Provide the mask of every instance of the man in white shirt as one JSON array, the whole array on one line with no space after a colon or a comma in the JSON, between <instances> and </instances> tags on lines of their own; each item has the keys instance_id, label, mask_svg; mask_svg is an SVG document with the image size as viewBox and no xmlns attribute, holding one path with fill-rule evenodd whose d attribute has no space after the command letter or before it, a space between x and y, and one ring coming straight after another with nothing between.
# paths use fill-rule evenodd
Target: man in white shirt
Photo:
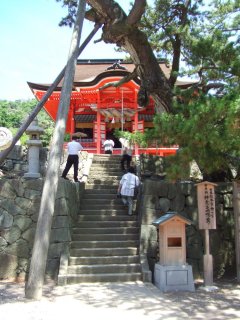
<instances>
[{"instance_id":1,"label":"man in white shirt","mask_svg":"<svg viewBox=\"0 0 240 320\"><path fill-rule=\"evenodd\" d=\"M104 141L103 145L105 153L106 154L112 154L114 145L114 141L110 139L108 139Z\"/></svg>"},{"instance_id":2,"label":"man in white shirt","mask_svg":"<svg viewBox=\"0 0 240 320\"><path fill-rule=\"evenodd\" d=\"M62 173L62 178L63 178L67 180L69 179L66 177L72 165L74 166L74 180L75 182L79 182L78 177L78 172L79 158L78 154L83 148L81 144L77 141L76 142L77 138L78 137L72 136L72 141L68 143L67 147L68 151L68 155L67 162L65 168Z\"/></svg>"},{"instance_id":3,"label":"man in white shirt","mask_svg":"<svg viewBox=\"0 0 240 320\"><path fill-rule=\"evenodd\" d=\"M132 215L133 203L134 192L134 188L139 186L140 182L138 177L134 174L134 168L129 166L128 173L124 174L120 181L118 189L118 193L122 194L121 195L121 198L124 205L128 205L128 215Z\"/></svg>"},{"instance_id":4,"label":"man in white shirt","mask_svg":"<svg viewBox=\"0 0 240 320\"><path fill-rule=\"evenodd\" d=\"M133 149L128 140L124 138L120 138L119 141L121 142L122 146L122 153L121 164L121 168L123 172L126 172L125 163L126 162L127 169L129 169L130 165L131 165Z\"/></svg>"}]
</instances>

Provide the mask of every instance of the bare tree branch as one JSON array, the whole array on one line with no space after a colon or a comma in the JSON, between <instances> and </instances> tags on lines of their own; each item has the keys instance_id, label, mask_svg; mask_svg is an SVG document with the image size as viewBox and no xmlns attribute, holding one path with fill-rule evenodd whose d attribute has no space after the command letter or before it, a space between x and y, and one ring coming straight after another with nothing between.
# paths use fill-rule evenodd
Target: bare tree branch
<instances>
[{"instance_id":1,"label":"bare tree branch","mask_svg":"<svg viewBox=\"0 0 240 320\"><path fill-rule=\"evenodd\" d=\"M120 80L115 82L112 82L108 83L98 89L101 90L105 89L109 87L118 87L125 83L126 83L133 79L137 77L138 73L137 75L137 66L133 71L133 72L124 77Z\"/></svg>"},{"instance_id":2,"label":"bare tree branch","mask_svg":"<svg viewBox=\"0 0 240 320\"><path fill-rule=\"evenodd\" d=\"M127 18L127 23L131 25L138 23L140 20L145 11L146 5L146 0L135 0L135 2Z\"/></svg>"}]
</instances>

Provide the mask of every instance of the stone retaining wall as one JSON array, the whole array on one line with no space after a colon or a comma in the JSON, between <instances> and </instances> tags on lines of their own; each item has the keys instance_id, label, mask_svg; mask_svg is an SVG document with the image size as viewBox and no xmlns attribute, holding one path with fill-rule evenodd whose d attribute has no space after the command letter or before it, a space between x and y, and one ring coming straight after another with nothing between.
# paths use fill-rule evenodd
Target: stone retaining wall
<instances>
[{"instance_id":1,"label":"stone retaining wall","mask_svg":"<svg viewBox=\"0 0 240 320\"><path fill-rule=\"evenodd\" d=\"M196 188L194 183L179 183L173 184L158 180L146 179L143 185L143 193L140 206L141 232L141 253L146 254L152 273L154 270L154 264L159 261L157 230L152 224L153 221L168 211L175 211L179 213L192 221L192 225L186 227L187 245L187 262L193 266L194 278L202 277L204 246L204 231L198 229L198 221L197 198ZM214 264L214 277L220 277L225 273L235 270L235 256L234 223L234 219L232 197L232 183L219 183L215 190L216 196L216 212L217 230L210 230L210 239L211 247L210 252L213 256Z\"/></svg>"},{"instance_id":2,"label":"stone retaining wall","mask_svg":"<svg viewBox=\"0 0 240 320\"><path fill-rule=\"evenodd\" d=\"M34 238L44 180L38 179L27 180L21 177L17 179L0 179L0 273L0 279L11 279L24 280L28 269ZM60 254L63 249L65 244L71 241L71 235L70 228L76 220L84 187L84 184L78 184L60 179L56 197L50 247L49 248L46 275L54 279L58 271Z\"/></svg>"}]
</instances>

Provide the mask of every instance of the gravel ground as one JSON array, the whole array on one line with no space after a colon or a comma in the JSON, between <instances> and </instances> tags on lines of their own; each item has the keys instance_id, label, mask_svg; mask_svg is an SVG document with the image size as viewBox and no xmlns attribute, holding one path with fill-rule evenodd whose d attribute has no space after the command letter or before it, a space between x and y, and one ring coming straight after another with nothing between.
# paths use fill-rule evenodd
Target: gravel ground
<instances>
[{"instance_id":1,"label":"gravel ground","mask_svg":"<svg viewBox=\"0 0 240 320\"><path fill-rule=\"evenodd\" d=\"M155 320L162 319L167 320L190 319L206 319L210 320L215 319L240 319L240 285L237 285L236 280L231 281L215 283L213 287L205 287L198 284L195 292L173 292L163 293L158 290L154 285L140 282L132 283L106 283L90 284L86 283L61 287L50 284L44 286L43 295L42 299L38 301L29 300L24 297L24 284L0 282L0 320L51 320L56 319L60 320L65 319L70 316L74 316L75 319L81 319L85 316L99 320L137 319L140 320Z\"/></svg>"}]
</instances>

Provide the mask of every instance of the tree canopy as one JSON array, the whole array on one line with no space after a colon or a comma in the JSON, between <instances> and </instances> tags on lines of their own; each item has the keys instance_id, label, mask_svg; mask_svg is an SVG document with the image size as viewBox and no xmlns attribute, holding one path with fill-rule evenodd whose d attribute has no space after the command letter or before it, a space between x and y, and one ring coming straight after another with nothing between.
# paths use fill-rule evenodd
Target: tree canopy
<instances>
[{"instance_id":1,"label":"tree canopy","mask_svg":"<svg viewBox=\"0 0 240 320\"><path fill-rule=\"evenodd\" d=\"M18 100L14 101L0 100L0 125L8 128L15 134L26 118L30 113L33 109L37 103L35 99L30 100ZM54 126L54 123L46 113L43 109L38 115L39 125L45 129L43 134L41 138L44 146L48 146L50 141ZM25 133L20 140L24 144L28 137Z\"/></svg>"},{"instance_id":2,"label":"tree canopy","mask_svg":"<svg viewBox=\"0 0 240 320\"><path fill-rule=\"evenodd\" d=\"M94 22L103 23L101 40L107 43L114 43L122 49L128 52L136 67L134 76L138 76L141 80L141 86L138 97L140 105L146 105L150 94L155 101L157 114L155 121L155 127L150 134L145 135L141 140L154 139L163 145L178 144L180 148L177 156L169 158L171 174L177 178L183 173L183 167L188 167L190 161L196 160L205 176L211 174L214 180L226 178L238 177L239 149L240 106L239 92L240 78L240 0L216 0L208 1L200 0L196 1L184 0L155 0L152 8L143 0L134 1L129 14L125 13L117 2L112 0L88 0L89 8L86 18ZM193 83L187 90L179 90L176 86L176 82L179 76L188 76L194 79ZM171 74L168 80L159 69L157 61L158 57L166 59L171 66ZM74 8L78 1L63 1L65 5L69 5L69 16L62 20L62 24L70 25L74 19ZM234 167L236 173L232 175Z\"/></svg>"}]
</instances>

